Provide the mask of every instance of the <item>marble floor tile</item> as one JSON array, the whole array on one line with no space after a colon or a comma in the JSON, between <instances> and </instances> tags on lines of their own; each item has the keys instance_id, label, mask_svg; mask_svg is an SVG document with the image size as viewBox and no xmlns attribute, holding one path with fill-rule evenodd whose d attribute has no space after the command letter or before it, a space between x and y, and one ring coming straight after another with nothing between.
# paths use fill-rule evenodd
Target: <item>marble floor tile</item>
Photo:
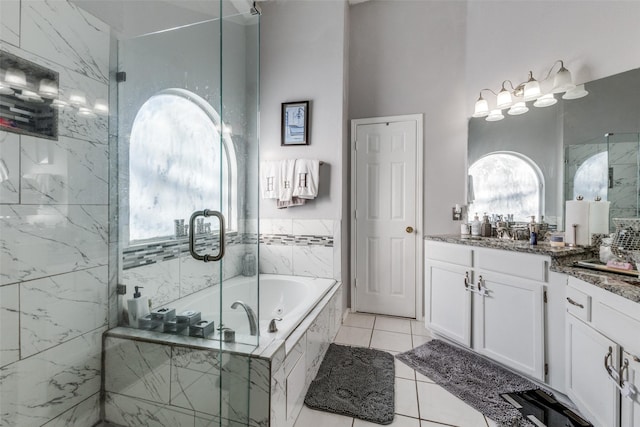
<instances>
[{"instance_id":1,"label":"marble floor tile","mask_svg":"<svg viewBox=\"0 0 640 427\"><path fill-rule=\"evenodd\" d=\"M416 394L416 382L411 380L400 378L395 378L395 413L417 418L419 417L418 402Z\"/></svg>"},{"instance_id":2,"label":"marble floor tile","mask_svg":"<svg viewBox=\"0 0 640 427\"><path fill-rule=\"evenodd\" d=\"M415 372L416 380L419 381L431 383L435 383L435 381L434 381L430 378L429 377L422 374L416 370Z\"/></svg>"},{"instance_id":3,"label":"marble floor tile","mask_svg":"<svg viewBox=\"0 0 640 427\"><path fill-rule=\"evenodd\" d=\"M347 316L342 325L348 326L372 329L375 321L375 315L356 313L350 312Z\"/></svg>"},{"instance_id":4,"label":"marble floor tile","mask_svg":"<svg viewBox=\"0 0 640 427\"><path fill-rule=\"evenodd\" d=\"M304 405L293 427L352 427L353 418L321 411L313 410Z\"/></svg>"},{"instance_id":5,"label":"marble floor tile","mask_svg":"<svg viewBox=\"0 0 640 427\"><path fill-rule=\"evenodd\" d=\"M455 425L461 427L472 427L485 426L486 422L482 414L467 404L438 385L424 382L417 381L417 385L420 410L420 418L425 420Z\"/></svg>"},{"instance_id":6,"label":"marble floor tile","mask_svg":"<svg viewBox=\"0 0 640 427\"><path fill-rule=\"evenodd\" d=\"M410 367L398 359L394 357L395 369L395 376L398 378L403 378L412 380L416 380L416 372ZM395 354L400 354L397 352L391 352Z\"/></svg>"},{"instance_id":7,"label":"marble floor tile","mask_svg":"<svg viewBox=\"0 0 640 427\"><path fill-rule=\"evenodd\" d=\"M406 319L395 318L382 316L376 316L376 319L374 329L379 330L402 333L407 334L411 334L411 329L410 320Z\"/></svg>"},{"instance_id":8,"label":"marble floor tile","mask_svg":"<svg viewBox=\"0 0 640 427\"><path fill-rule=\"evenodd\" d=\"M411 335L394 332L375 330L373 330L370 347L383 350L389 350L401 352L407 351L412 348L412 342Z\"/></svg>"},{"instance_id":9,"label":"marble floor tile","mask_svg":"<svg viewBox=\"0 0 640 427\"><path fill-rule=\"evenodd\" d=\"M420 419L416 418L409 417L397 414L395 414L394 421L387 426L396 427L420 427ZM356 418L354 420L353 427L375 427L380 426L380 424L364 421Z\"/></svg>"},{"instance_id":10,"label":"marble floor tile","mask_svg":"<svg viewBox=\"0 0 640 427\"><path fill-rule=\"evenodd\" d=\"M434 338L430 337L417 335L412 335L412 342L413 348L419 347L420 346L432 340Z\"/></svg>"},{"instance_id":11,"label":"marble floor tile","mask_svg":"<svg viewBox=\"0 0 640 427\"><path fill-rule=\"evenodd\" d=\"M420 321L414 320L410 320L411 326L411 332L413 335L428 336L432 336L431 332L425 327L424 320Z\"/></svg>"},{"instance_id":12,"label":"marble floor tile","mask_svg":"<svg viewBox=\"0 0 640 427\"><path fill-rule=\"evenodd\" d=\"M365 347L369 347L371 339L371 330L367 329L351 327L347 326L342 326L339 330L334 341L335 343L345 345Z\"/></svg>"}]
</instances>

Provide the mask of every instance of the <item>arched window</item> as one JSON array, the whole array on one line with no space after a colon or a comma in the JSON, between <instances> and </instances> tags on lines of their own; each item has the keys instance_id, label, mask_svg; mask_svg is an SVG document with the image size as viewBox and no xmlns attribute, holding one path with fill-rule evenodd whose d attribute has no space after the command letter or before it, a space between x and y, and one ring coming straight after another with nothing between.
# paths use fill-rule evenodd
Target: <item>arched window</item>
<instances>
[{"instance_id":1,"label":"arched window","mask_svg":"<svg viewBox=\"0 0 640 427\"><path fill-rule=\"evenodd\" d=\"M539 222L543 211L544 185L542 174L536 164L528 158L517 153L505 152L495 152L487 155L476 161L469 169L470 189L472 202L469 207L469 215L471 219L476 211L480 216L485 212L490 214L513 215L515 221L530 221L530 216L535 215Z\"/></svg>"},{"instance_id":2,"label":"arched window","mask_svg":"<svg viewBox=\"0 0 640 427\"><path fill-rule=\"evenodd\" d=\"M220 116L205 100L190 92L182 89L168 89L149 98L139 110L133 123L130 139L129 174L129 240L134 241L171 237L175 235L174 219L184 219L186 223L193 211L205 209L221 209L227 220L227 228L233 228L236 222L235 199L237 193L236 160L232 142L229 135L220 136L221 123ZM214 230L219 227L217 220L211 222Z\"/></svg>"},{"instance_id":3,"label":"arched window","mask_svg":"<svg viewBox=\"0 0 640 427\"><path fill-rule=\"evenodd\" d=\"M594 200L598 196L603 200L607 201L608 167L608 152L604 151L591 156L584 161L578 168L574 176L573 184L573 199L580 195L586 200Z\"/></svg>"}]
</instances>

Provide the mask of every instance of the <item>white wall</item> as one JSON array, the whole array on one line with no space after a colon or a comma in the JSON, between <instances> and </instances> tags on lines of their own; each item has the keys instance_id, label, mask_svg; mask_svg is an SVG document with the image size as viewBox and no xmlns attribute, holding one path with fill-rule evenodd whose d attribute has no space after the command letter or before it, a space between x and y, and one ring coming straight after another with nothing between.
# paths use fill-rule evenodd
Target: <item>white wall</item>
<instances>
[{"instance_id":1,"label":"white wall","mask_svg":"<svg viewBox=\"0 0 640 427\"><path fill-rule=\"evenodd\" d=\"M433 234L459 231L459 225L451 220L451 208L457 203L465 203L465 185L467 120L464 113L467 100L464 91L464 74L466 2L425 1L421 2L373 1L352 6L350 12L350 68L349 119L418 113L425 114L424 133L424 230L417 230L421 234Z\"/></svg>"},{"instance_id":2,"label":"white wall","mask_svg":"<svg viewBox=\"0 0 640 427\"><path fill-rule=\"evenodd\" d=\"M261 67L260 126L260 152L262 160L276 160L290 158L316 158L325 162L321 169L319 197L303 206L280 210L276 209L274 200L262 200L260 206L260 217L268 218L341 219L342 197L348 190L342 169L344 160L342 155L343 139L343 80L346 3L342 0L267 2L262 4L261 31ZM310 131L310 146L281 147L281 102L311 100Z\"/></svg>"},{"instance_id":3,"label":"white wall","mask_svg":"<svg viewBox=\"0 0 640 427\"><path fill-rule=\"evenodd\" d=\"M555 60L563 59L567 68L572 72L574 81L582 83L636 68L640 66L640 1L516 1L503 0L499 1L470 1L468 5L467 26L467 93L466 113L470 115L479 90L488 87L498 90L503 79L521 82L526 80L530 69L536 78L544 77Z\"/></svg>"}]
</instances>

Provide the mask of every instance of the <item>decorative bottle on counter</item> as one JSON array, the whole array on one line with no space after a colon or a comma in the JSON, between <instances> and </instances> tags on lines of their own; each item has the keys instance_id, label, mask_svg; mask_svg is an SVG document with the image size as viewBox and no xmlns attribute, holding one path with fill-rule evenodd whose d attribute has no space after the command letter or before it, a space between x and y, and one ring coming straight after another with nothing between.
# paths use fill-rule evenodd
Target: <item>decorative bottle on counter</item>
<instances>
[{"instance_id":1,"label":"decorative bottle on counter","mask_svg":"<svg viewBox=\"0 0 640 427\"><path fill-rule=\"evenodd\" d=\"M529 224L530 236L530 244L533 245L537 245L537 237L538 226L535 222L535 216L531 216L531 223Z\"/></svg>"},{"instance_id":2,"label":"decorative bottle on counter","mask_svg":"<svg viewBox=\"0 0 640 427\"><path fill-rule=\"evenodd\" d=\"M481 224L477 213L476 213L473 221L471 224L471 235L474 236L481 236Z\"/></svg>"},{"instance_id":3,"label":"decorative bottle on counter","mask_svg":"<svg viewBox=\"0 0 640 427\"><path fill-rule=\"evenodd\" d=\"M484 237L491 237L492 235L492 226L489 220L487 213L485 213L483 217L483 221L481 225L481 236Z\"/></svg>"},{"instance_id":4,"label":"decorative bottle on counter","mask_svg":"<svg viewBox=\"0 0 640 427\"><path fill-rule=\"evenodd\" d=\"M143 288L139 286L135 286L135 290L133 298L127 300L128 313L129 325L135 328L139 328L139 320L149 314L150 314L149 307L149 301L148 297L141 295L139 289Z\"/></svg>"}]
</instances>

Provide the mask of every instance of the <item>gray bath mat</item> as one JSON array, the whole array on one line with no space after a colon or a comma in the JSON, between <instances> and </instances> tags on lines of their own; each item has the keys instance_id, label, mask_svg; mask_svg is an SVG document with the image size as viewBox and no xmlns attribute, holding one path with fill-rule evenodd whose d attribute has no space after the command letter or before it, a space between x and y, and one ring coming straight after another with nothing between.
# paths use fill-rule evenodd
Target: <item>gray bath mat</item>
<instances>
[{"instance_id":1,"label":"gray bath mat","mask_svg":"<svg viewBox=\"0 0 640 427\"><path fill-rule=\"evenodd\" d=\"M383 351L371 349L331 344L322 362L316 377L312 382L305 398L305 404L310 408L358 418L363 420L381 424L390 424L394 417L394 359L392 355Z\"/></svg>"},{"instance_id":2,"label":"gray bath mat","mask_svg":"<svg viewBox=\"0 0 640 427\"><path fill-rule=\"evenodd\" d=\"M522 417L520 412L499 396L503 393L521 391L540 388L528 380L512 372L473 353L448 344L440 340L433 340L421 346L409 351L396 355L398 359L429 378L483 414L497 422L499 426L520 427L534 425Z\"/></svg>"}]
</instances>

